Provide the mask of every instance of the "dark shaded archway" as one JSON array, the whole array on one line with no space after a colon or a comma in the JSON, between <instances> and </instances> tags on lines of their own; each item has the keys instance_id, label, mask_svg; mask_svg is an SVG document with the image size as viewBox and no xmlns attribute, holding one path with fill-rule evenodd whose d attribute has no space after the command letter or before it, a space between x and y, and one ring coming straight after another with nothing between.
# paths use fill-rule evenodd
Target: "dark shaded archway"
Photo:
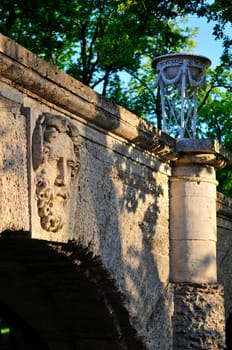
<instances>
[{"instance_id":1,"label":"dark shaded archway","mask_svg":"<svg viewBox=\"0 0 232 350\"><path fill-rule=\"evenodd\" d=\"M45 350L49 350L45 343L42 340L37 332L18 315L12 311L9 307L0 301L0 325L1 329L0 344L0 350L41 350L41 349Z\"/></svg>"},{"instance_id":2,"label":"dark shaded archway","mask_svg":"<svg viewBox=\"0 0 232 350\"><path fill-rule=\"evenodd\" d=\"M230 314L227 320L226 325L226 349L228 350L232 350L232 314Z\"/></svg>"},{"instance_id":3,"label":"dark shaded archway","mask_svg":"<svg viewBox=\"0 0 232 350\"><path fill-rule=\"evenodd\" d=\"M93 258L90 252L74 244L60 244L23 238L21 234L5 232L0 239L0 314L6 321L12 330L12 337L15 332L15 349L36 350L36 346L32 346L33 341L40 344L39 348L45 350L91 350L95 349L108 350L138 350L143 349L142 343L131 326L127 312L123 305L122 299L109 275L103 268L99 259ZM17 331L20 336L16 337Z\"/></svg>"}]
</instances>

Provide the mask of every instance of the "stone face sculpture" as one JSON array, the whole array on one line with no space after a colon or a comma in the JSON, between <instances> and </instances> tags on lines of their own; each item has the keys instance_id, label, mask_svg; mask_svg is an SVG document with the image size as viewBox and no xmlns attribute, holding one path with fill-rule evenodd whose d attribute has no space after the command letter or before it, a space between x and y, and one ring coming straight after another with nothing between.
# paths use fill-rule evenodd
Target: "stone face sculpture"
<instances>
[{"instance_id":1,"label":"stone face sculpture","mask_svg":"<svg viewBox=\"0 0 232 350\"><path fill-rule=\"evenodd\" d=\"M33 167L35 171L35 176L36 196L38 212L40 219L41 227L45 230L51 232L57 232L63 227L69 204L71 189L71 183L77 173L79 166L79 158L78 129L68 120L62 116L48 113L44 113L38 118L33 135L32 144L32 153Z\"/></svg>"}]
</instances>

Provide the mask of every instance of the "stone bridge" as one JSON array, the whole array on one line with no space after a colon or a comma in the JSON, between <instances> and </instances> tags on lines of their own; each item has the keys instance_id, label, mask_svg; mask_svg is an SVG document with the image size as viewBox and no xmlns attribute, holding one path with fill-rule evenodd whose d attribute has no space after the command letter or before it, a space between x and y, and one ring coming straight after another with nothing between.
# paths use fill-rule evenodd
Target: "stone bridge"
<instances>
[{"instance_id":1,"label":"stone bridge","mask_svg":"<svg viewBox=\"0 0 232 350\"><path fill-rule=\"evenodd\" d=\"M1 162L0 193L1 197L0 244L0 311L1 341L5 349L92 350L124 350L147 349L152 350L225 349L225 336L231 326L232 302L232 253L232 200L216 193L215 170L231 163L231 156L212 140L175 140L145 122L44 61L6 37L0 34L0 99L1 137L0 148ZM231 340L228 334L226 342L231 347Z\"/></svg>"}]
</instances>

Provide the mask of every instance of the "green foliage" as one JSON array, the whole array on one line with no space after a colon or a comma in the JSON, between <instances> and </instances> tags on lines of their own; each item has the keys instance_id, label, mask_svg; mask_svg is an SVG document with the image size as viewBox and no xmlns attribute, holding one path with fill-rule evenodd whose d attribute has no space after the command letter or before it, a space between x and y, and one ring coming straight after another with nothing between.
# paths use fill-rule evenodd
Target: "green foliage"
<instances>
[{"instance_id":1,"label":"green foliage","mask_svg":"<svg viewBox=\"0 0 232 350\"><path fill-rule=\"evenodd\" d=\"M210 79L209 90L202 95L199 117L200 125L199 136L216 138L227 147L231 148L231 75L230 71L232 60L231 46L232 42L225 29L231 24L232 16L232 0L216 0L212 1L202 0L123 0L0 0L0 32L13 39L50 63L66 71L79 80L106 95L161 129L160 106L160 100L158 92L153 87L155 78L154 72L151 68L151 60L160 55L183 51L190 51L194 43L195 30L189 29L187 25L185 29L180 29L180 24L176 19L183 18L187 14L192 14L216 21L214 32L216 38L223 39L224 47L221 66L217 67L214 72L210 72ZM231 173L224 171L218 172L221 189L226 193L231 195Z\"/></svg>"},{"instance_id":2,"label":"green foliage","mask_svg":"<svg viewBox=\"0 0 232 350\"><path fill-rule=\"evenodd\" d=\"M228 150L232 152L232 100L231 87L230 83L232 79L232 75L230 70L224 70L223 72L218 68L220 72L220 76L216 76L214 72L209 73L209 92L207 101L198 112L199 126L198 135L202 137L209 137L217 140ZM219 182L218 190L232 198L232 167L228 167L217 171L217 178ZM206 93L201 95L203 100L207 93Z\"/></svg>"},{"instance_id":3,"label":"green foliage","mask_svg":"<svg viewBox=\"0 0 232 350\"><path fill-rule=\"evenodd\" d=\"M224 65L230 68L232 64L232 38L228 34L228 29L231 30L232 16L232 4L231 0L214 0L213 2L209 1L204 4L198 8L196 12L198 16L202 16L206 17L210 21L215 21L213 33L216 39L223 39L224 52L221 58Z\"/></svg>"},{"instance_id":4,"label":"green foliage","mask_svg":"<svg viewBox=\"0 0 232 350\"><path fill-rule=\"evenodd\" d=\"M44 0L18 0L14 1L2 0L0 4L0 31L4 34L8 36L49 62L50 63L55 64L63 68L70 59L68 58L75 53L75 46L73 40L73 27L70 18L71 13L70 12L69 4L60 0L52 0L48 1Z\"/></svg>"},{"instance_id":5,"label":"green foliage","mask_svg":"<svg viewBox=\"0 0 232 350\"><path fill-rule=\"evenodd\" d=\"M145 119L159 128L161 128L161 124L160 97L157 89L154 89L155 73L151 65L153 59L158 56L172 52L191 51L193 44L193 40L189 39L189 35L193 35L189 28L185 30L178 28L174 20L167 23L163 33L160 32L156 37L149 38L149 45L147 45L147 49L140 57L140 64L136 71L124 66L122 68L125 74L126 71L129 82L125 85L124 85L118 81L112 80L107 89L107 96L114 100L140 117Z\"/></svg>"},{"instance_id":6,"label":"green foliage","mask_svg":"<svg viewBox=\"0 0 232 350\"><path fill-rule=\"evenodd\" d=\"M76 78L93 88L102 83L102 93L105 94L107 86L117 73L125 67L135 73L139 67L144 54L155 56L175 49L181 41L186 39L169 25L169 20L184 12L187 6L185 2L146 0L139 1L133 0L122 1L118 0L71 0L67 2L63 0L2 0L0 4L0 31L18 42L49 62L56 65L60 68L65 69ZM188 0L191 5L197 1Z\"/></svg>"}]
</instances>

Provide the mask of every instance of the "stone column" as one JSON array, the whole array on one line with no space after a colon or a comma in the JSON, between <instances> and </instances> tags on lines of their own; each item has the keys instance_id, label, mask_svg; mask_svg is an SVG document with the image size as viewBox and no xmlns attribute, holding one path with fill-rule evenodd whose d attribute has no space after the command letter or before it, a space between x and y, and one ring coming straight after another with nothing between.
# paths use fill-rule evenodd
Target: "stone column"
<instances>
[{"instance_id":1,"label":"stone column","mask_svg":"<svg viewBox=\"0 0 232 350\"><path fill-rule=\"evenodd\" d=\"M176 162L173 168L173 172L171 180L170 193L170 212L171 216L170 227L171 253L171 281L176 282L212 283L217 281L216 260L216 189L215 170L213 166L195 163L197 156L190 156L187 163Z\"/></svg>"},{"instance_id":2,"label":"stone column","mask_svg":"<svg viewBox=\"0 0 232 350\"><path fill-rule=\"evenodd\" d=\"M170 279L174 286L173 349L224 349L224 321L223 288L217 284L216 237L216 185L215 168L223 166L225 158L219 154L218 144L210 140L200 140L184 139L177 142L176 149L179 156L173 165L173 170L170 182Z\"/></svg>"}]
</instances>

